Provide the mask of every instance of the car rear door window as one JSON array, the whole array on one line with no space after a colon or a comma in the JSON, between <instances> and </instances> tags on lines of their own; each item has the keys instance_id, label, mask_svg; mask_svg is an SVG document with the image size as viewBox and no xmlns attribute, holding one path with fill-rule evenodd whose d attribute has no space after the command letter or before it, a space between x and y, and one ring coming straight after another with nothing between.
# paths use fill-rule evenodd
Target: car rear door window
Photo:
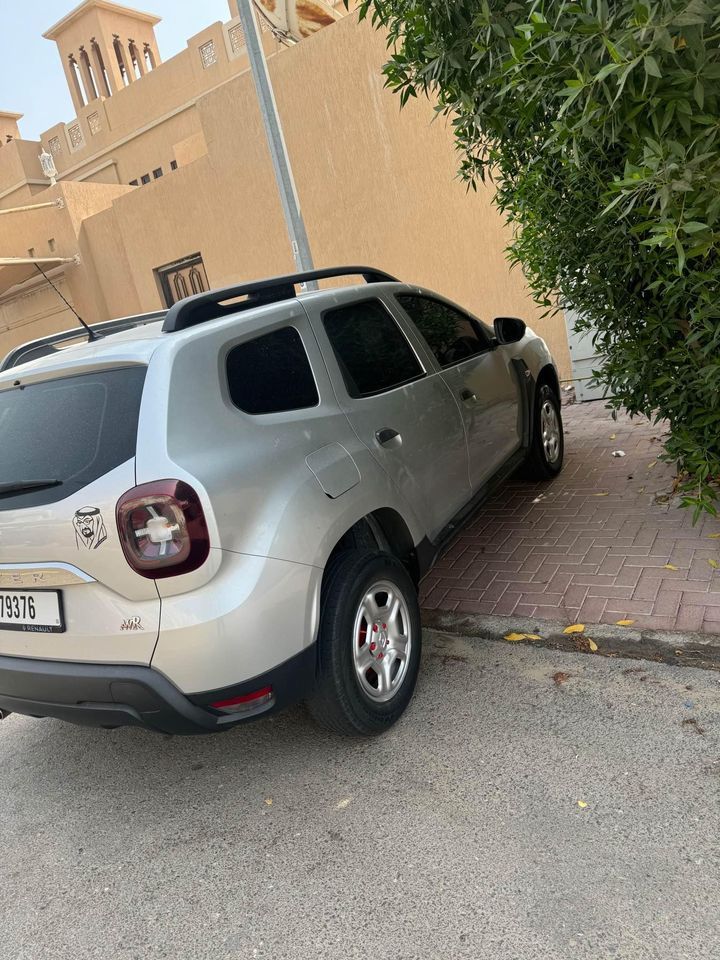
<instances>
[{"instance_id":1,"label":"car rear door window","mask_svg":"<svg viewBox=\"0 0 720 960\"><path fill-rule=\"evenodd\" d=\"M135 456L139 412L146 367L138 366L57 378L0 391L0 485L54 480L61 482L54 487L0 494L0 510L57 502Z\"/></svg>"},{"instance_id":2,"label":"car rear door window","mask_svg":"<svg viewBox=\"0 0 720 960\"><path fill-rule=\"evenodd\" d=\"M246 413L256 415L283 412L317 406L319 402L319 396L309 360L298 331L291 327L285 327L243 343L230 350L226 362L229 392L232 403Z\"/></svg>"},{"instance_id":3,"label":"car rear door window","mask_svg":"<svg viewBox=\"0 0 720 960\"><path fill-rule=\"evenodd\" d=\"M489 349L491 345L488 337L481 325L471 317L434 298L415 295L399 295L397 300L410 317L428 344L441 366L446 367L463 361Z\"/></svg>"},{"instance_id":4,"label":"car rear door window","mask_svg":"<svg viewBox=\"0 0 720 960\"><path fill-rule=\"evenodd\" d=\"M381 301L366 300L324 312L323 324L341 370L348 393L353 399L370 396L390 390L423 377L425 373L414 351L395 320Z\"/></svg>"}]
</instances>

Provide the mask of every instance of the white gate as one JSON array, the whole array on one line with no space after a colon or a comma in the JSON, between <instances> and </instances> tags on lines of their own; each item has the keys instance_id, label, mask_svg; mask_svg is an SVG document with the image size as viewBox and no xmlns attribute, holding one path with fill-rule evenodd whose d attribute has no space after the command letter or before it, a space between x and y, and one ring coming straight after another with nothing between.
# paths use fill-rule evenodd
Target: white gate
<instances>
[{"instance_id":1,"label":"white gate","mask_svg":"<svg viewBox=\"0 0 720 960\"><path fill-rule=\"evenodd\" d=\"M603 364L602 356L597 354L592 341L594 333L594 328L582 333L575 332L575 325L579 315L574 311L565 309L565 317L571 361L574 385L578 402L582 402L603 399L607 394L607 388L590 385L593 371L601 368Z\"/></svg>"}]
</instances>

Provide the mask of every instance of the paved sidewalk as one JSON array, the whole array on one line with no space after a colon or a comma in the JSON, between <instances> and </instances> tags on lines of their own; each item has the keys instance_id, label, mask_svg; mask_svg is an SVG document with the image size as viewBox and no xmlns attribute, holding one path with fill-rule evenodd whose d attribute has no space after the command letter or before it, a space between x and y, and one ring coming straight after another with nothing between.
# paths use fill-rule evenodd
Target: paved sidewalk
<instances>
[{"instance_id":1,"label":"paved sidewalk","mask_svg":"<svg viewBox=\"0 0 720 960\"><path fill-rule=\"evenodd\" d=\"M424 609L590 623L610 623L629 618L640 628L720 633L720 569L714 569L709 560L720 562L720 540L710 536L720 533L720 521L706 517L693 528L691 512L679 509L672 499L674 468L656 459L662 450L663 428L646 420L621 416L615 423L602 401L564 407L563 411L566 433L566 464L562 475L551 484L508 483L485 505L424 582L422 602ZM612 458L614 449L626 452L625 458Z\"/></svg>"}]
</instances>

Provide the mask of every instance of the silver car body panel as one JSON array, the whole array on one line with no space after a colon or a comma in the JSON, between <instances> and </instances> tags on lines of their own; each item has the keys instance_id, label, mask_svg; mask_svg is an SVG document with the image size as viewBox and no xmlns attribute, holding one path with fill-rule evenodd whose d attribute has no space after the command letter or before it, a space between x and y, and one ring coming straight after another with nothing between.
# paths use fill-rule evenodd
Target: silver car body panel
<instances>
[{"instance_id":1,"label":"silver car body panel","mask_svg":"<svg viewBox=\"0 0 720 960\"><path fill-rule=\"evenodd\" d=\"M9 578L48 577L43 586L62 589L67 625L64 633L0 632L0 655L48 660L151 665L186 693L211 690L257 677L311 646L316 640L323 569L336 546L355 523L381 511L397 516L413 545L436 541L493 473L520 451L527 412L517 362L533 381L553 362L545 344L529 330L522 342L498 348L442 371L424 340L393 298L400 292L428 293L415 286L382 283L315 292L234 314L167 335L156 323L62 351L0 373L0 392L15 385L108 368L139 365L147 367L140 408L135 457L63 500L22 510L0 510L0 589ZM211 539L208 560L196 571L155 581L136 574L124 559L114 518L118 497L136 485L169 478L186 481L200 495ZM416 353L425 375L411 383L359 401L349 396L322 321L324 310L370 296L382 298ZM250 416L231 403L225 371L227 355L236 345L289 325L299 333L315 378L320 403L309 409ZM75 536L72 517L89 503L103 514L106 536L100 549L80 550ZM401 444L380 445L376 433L386 428L399 432ZM470 389L477 401L466 405L459 396Z\"/></svg>"},{"instance_id":2,"label":"silver car body panel","mask_svg":"<svg viewBox=\"0 0 720 960\"><path fill-rule=\"evenodd\" d=\"M359 299L355 288L336 290L331 299L324 296L304 297L303 303L322 353L337 403L344 412L355 435L370 452L377 465L391 480L401 498L412 507L415 514L424 518L425 533L432 540L470 497L467 451L462 420L457 406L447 385L427 353L409 333L407 324L384 294L395 285L376 284L370 292L365 289L363 299L376 299L386 304L416 354L424 373L420 379L375 395L359 398L350 397L322 319L325 311L354 303ZM398 435L387 445L380 443L377 435L387 429Z\"/></svg>"}]
</instances>

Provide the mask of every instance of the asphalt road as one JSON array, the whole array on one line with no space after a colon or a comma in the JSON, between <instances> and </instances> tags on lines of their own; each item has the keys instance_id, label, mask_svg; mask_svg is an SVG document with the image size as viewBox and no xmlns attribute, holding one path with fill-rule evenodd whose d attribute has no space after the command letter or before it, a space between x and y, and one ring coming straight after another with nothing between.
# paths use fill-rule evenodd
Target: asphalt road
<instances>
[{"instance_id":1,"label":"asphalt road","mask_svg":"<svg viewBox=\"0 0 720 960\"><path fill-rule=\"evenodd\" d=\"M214 738L171 739L129 730L105 732L13 717L0 724L0 940L3 960L170 958L177 960L256 958L409 960L413 958L492 960L648 958L720 958L720 674L503 645L436 638L426 643L423 675L412 709L392 733L370 743L337 740L317 730L300 710Z\"/></svg>"}]
</instances>

